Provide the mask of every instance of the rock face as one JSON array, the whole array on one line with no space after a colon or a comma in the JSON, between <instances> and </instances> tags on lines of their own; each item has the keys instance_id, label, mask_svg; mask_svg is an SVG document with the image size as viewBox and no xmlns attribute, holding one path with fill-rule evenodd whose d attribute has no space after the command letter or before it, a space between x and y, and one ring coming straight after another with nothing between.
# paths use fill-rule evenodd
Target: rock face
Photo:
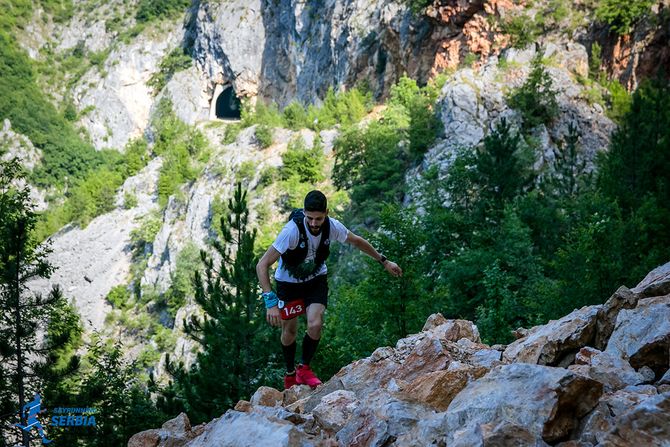
<instances>
[{"instance_id":1,"label":"rock face","mask_svg":"<svg viewBox=\"0 0 670 447\"><path fill-rule=\"evenodd\" d=\"M669 339L666 330L668 296L637 299L633 308L620 308L605 351L593 348L598 317L614 309L616 300L609 300L608 304L580 309L561 319L527 331L527 335L508 347L504 354L480 343L478 331L471 323L460 320L448 320L438 313L429 317L423 331L398 341L395 347L380 347L369 357L347 365L328 381L313 391L299 385L282 392L261 386L250 402L244 401L201 429L191 431L192 439L173 445L230 447L255 445L300 446L395 446L400 447L447 446L548 446L639 445L664 446L670 444L670 404L668 346L663 358L658 347ZM128 444L134 447L158 445L160 429L137 434L132 440L147 439L144 444ZM648 280L633 290L647 290ZM618 295L638 294L620 288ZM641 324L649 318L652 324Z\"/></svg>"},{"instance_id":2,"label":"rock face","mask_svg":"<svg viewBox=\"0 0 670 447\"><path fill-rule=\"evenodd\" d=\"M401 2L328 0L316 6L309 3L284 0L269 2L235 0L226 2L201 2L197 17L195 51L197 63L210 79L209 91L213 91L213 85L231 82L241 96L259 96L274 100L282 107L293 100L311 104L315 98L323 98L330 85L336 88L355 85L358 81L367 80L377 97L386 94L393 83L405 73L423 83L427 80L435 61L438 45L449 34L458 33L428 17L414 14Z\"/></svg>"},{"instance_id":3,"label":"rock face","mask_svg":"<svg viewBox=\"0 0 670 447\"><path fill-rule=\"evenodd\" d=\"M56 269L49 280L40 279L32 282L28 285L31 290L44 293L57 283L66 296L72 297L86 329L102 329L106 315L111 309L105 298L113 286L126 284L132 262L132 254L130 248L132 231L140 226L142 217L158 208L156 184L162 160L157 158L152 161L137 175L128 179L117 194L117 208L113 211L95 218L84 228L69 226L50 237L53 253L49 255L48 260ZM133 192L137 198L137 205L130 209L125 209L121 206L125 192Z\"/></svg>"},{"instance_id":4,"label":"rock face","mask_svg":"<svg viewBox=\"0 0 670 447\"><path fill-rule=\"evenodd\" d=\"M520 51L512 48L502 51L499 57L491 57L478 69L461 69L447 81L442 89L438 106L444 130L444 138L436 143L425 155L422 167L437 166L440 174L445 175L451 163L461 149L477 146L503 118L514 127L519 127L521 123L520 113L508 107L504 92L522 85L530 72L532 59L541 50L543 58L550 58L554 61L546 70L551 78L559 108L559 116L548 126L540 125L533 132L540 146L539 156L535 164L536 169L550 168L556 153L560 153L570 125L574 125L580 135L579 142L580 159L585 161L587 171L593 169L596 155L608 147L610 135L615 127L611 120L605 116L603 108L598 104L590 104L585 100L583 88L575 79L583 70L583 66L588 66L588 56L584 47L574 43L557 44L547 41L543 48L532 46ZM412 170L406 177L410 185L418 172Z\"/></svg>"},{"instance_id":5,"label":"rock face","mask_svg":"<svg viewBox=\"0 0 670 447\"><path fill-rule=\"evenodd\" d=\"M166 30L159 36L150 37L149 33L127 45L122 45L110 53L104 65L104 73L92 69L81 79L73 93L74 101L79 111L89 110L80 121L87 130L96 149L111 148L122 150L130 139L142 136L149 122L150 114L154 99L151 88L146 84L152 74L159 71L159 63L165 55L180 44L184 34L181 24L173 24L171 30Z\"/></svg>"}]
</instances>

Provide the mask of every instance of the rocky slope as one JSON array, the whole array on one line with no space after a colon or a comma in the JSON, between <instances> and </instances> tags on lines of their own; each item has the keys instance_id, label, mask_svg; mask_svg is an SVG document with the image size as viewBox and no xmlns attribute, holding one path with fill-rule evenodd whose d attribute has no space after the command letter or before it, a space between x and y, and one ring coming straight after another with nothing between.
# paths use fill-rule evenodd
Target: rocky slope
<instances>
[{"instance_id":1,"label":"rocky slope","mask_svg":"<svg viewBox=\"0 0 670 447\"><path fill-rule=\"evenodd\" d=\"M489 346L482 344L476 326L465 320L447 320L439 314L430 316L421 332L398 341L395 347L380 347L369 357L346 366L326 383L314 390L298 385L283 392L265 387L259 388L250 401L240 401L234 408L211 422L193 428L183 413L160 428L141 432L129 439L128 447L187 446L348 446L583 446L667 446L670 442L670 306L670 263L653 270L635 289L619 288L604 305L583 307L558 320L531 329L509 346Z\"/></svg>"}]
</instances>

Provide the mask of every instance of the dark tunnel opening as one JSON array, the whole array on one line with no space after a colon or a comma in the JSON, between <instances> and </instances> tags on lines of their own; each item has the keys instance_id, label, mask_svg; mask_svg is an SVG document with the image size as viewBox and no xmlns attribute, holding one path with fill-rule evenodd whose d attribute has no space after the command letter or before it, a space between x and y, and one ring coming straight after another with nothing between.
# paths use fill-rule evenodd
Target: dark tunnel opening
<instances>
[{"instance_id":1,"label":"dark tunnel opening","mask_svg":"<svg viewBox=\"0 0 670 447\"><path fill-rule=\"evenodd\" d=\"M216 117L222 119L240 119L241 115L241 103L235 94L234 89L229 86L223 90L223 91L218 97L216 101Z\"/></svg>"}]
</instances>

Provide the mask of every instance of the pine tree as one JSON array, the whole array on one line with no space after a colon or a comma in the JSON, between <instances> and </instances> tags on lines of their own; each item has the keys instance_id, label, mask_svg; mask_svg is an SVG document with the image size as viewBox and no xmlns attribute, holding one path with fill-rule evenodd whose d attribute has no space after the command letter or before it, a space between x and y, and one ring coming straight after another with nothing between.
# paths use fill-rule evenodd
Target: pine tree
<instances>
[{"instance_id":1,"label":"pine tree","mask_svg":"<svg viewBox=\"0 0 670 447\"><path fill-rule=\"evenodd\" d=\"M670 204L670 86L667 80L644 81L634 94L630 112L624 116L623 122L612 138L609 151L602 158L598 182L605 194L618 202L623 209L628 212L635 210L643 198L652 196L661 204Z\"/></svg>"},{"instance_id":2,"label":"pine tree","mask_svg":"<svg viewBox=\"0 0 670 447\"><path fill-rule=\"evenodd\" d=\"M508 99L509 106L520 111L523 119L523 130L528 131L541 124L547 124L553 120L558 114L559 110L556 98L557 93L553 88L553 83L551 77L544 67L542 59L542 53L540 50L532 62L531 71L525 83L520 87L512 92Z\"/></svg>"},{"instance_id":3,"label":"pine tree","mask_svg":"<svg viewBox=\"0 0 670 447\"><path fill-rule=\"evenodd\" d=\"M85 441L85 445L106 446L113 447L127 444L129 438L134 434L161 424L165 419L165 415L157 411L146 390L139 382L135 363L125 360L123 346L120 341L111 344L102 340L99 334L94 334L94 340L89 349L88 362L91 366L84 379L80 391L76 397L77 401L95 409L96 426L83 427L79 432L79 438Z\"/></svg>"},{"instance_id":4,"label":"pine tree","mask_svg":"<svg viewBox=\"0 0 670 447\"><path fill-rule=\"evenodd\" d=\"M180 398L192 421L198 422L207 421L220 415L235 404L239 399L248 398L268 377L268 364L272 359L271 353L278 350L278 344L271 344L269 328L265 320L255 268L257 259L253 249L257 231L248 229L248 209L245 193L239 182L233 197L228 204L229 212L225 220L221 218L221 230L223 241L214 241L214 247L221 260L217 269L212 257L201 251L201 256L205 266L204 278L197 271L194 276L195 300L205 313L203 317L194 316L184 324L185 332L202 346L202 350L197 357L197 361L188 372L180 365L168 362L168 369L175 381L165 393L174 395L162 402L173 407L176 397Z\"/></svg>"},{"instance_id":5,"label":"pine tree","mask_svg":"<svg viewBox=\"0 0 670 447\"><path fill-rule=\"evenodd\" d=\"M46 245L39 245L32 234L38 218L32 206L25 182L20 163L15 159L8 162L0 162L0 309L0 380L2 400L0 404L0 414L18 413L21 425L27 426L25 412L20 411L37 390L36 371L39 367L38 362L45 352L37 347L37 332L46 321L50 308L63 297L56 289L46 297L32 294L27 290L27 283L34 278L48 278L53 269L46 259L49 249ZM16 428L10 432L20 437L21 445L29 447L31 434L21 429L19 436ZM3 427L3 438L7 439L8 429Z\"/></svg>"}]
</instances>

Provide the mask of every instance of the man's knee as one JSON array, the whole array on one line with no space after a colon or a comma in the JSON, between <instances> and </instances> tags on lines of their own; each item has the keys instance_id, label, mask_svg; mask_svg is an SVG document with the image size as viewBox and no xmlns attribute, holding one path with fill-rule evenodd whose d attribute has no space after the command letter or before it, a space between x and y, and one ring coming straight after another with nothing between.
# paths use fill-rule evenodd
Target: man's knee
<instances>
[{"instance_id":1,"label":"man's knee","mask_svg":"<svg viewBox=\"0 0 670 447\"><path fill-rule=\"evenodd\" d=\"M285 325L282 329L282 335L281 333L282 342L286 345L291 344L296 339L297 335L297 325Z\"/></svg>"},{"instance_id":2,"label":"man's knee","mask_svg":"<svg viewBox=\"0 0 670 447\"><path fill-rule=\"evenodd\" d=\"M318 339L320 336L323 325L322 320L319 318L308 322L308 332L312 338Z\"/></svg>"}]
</instances>

